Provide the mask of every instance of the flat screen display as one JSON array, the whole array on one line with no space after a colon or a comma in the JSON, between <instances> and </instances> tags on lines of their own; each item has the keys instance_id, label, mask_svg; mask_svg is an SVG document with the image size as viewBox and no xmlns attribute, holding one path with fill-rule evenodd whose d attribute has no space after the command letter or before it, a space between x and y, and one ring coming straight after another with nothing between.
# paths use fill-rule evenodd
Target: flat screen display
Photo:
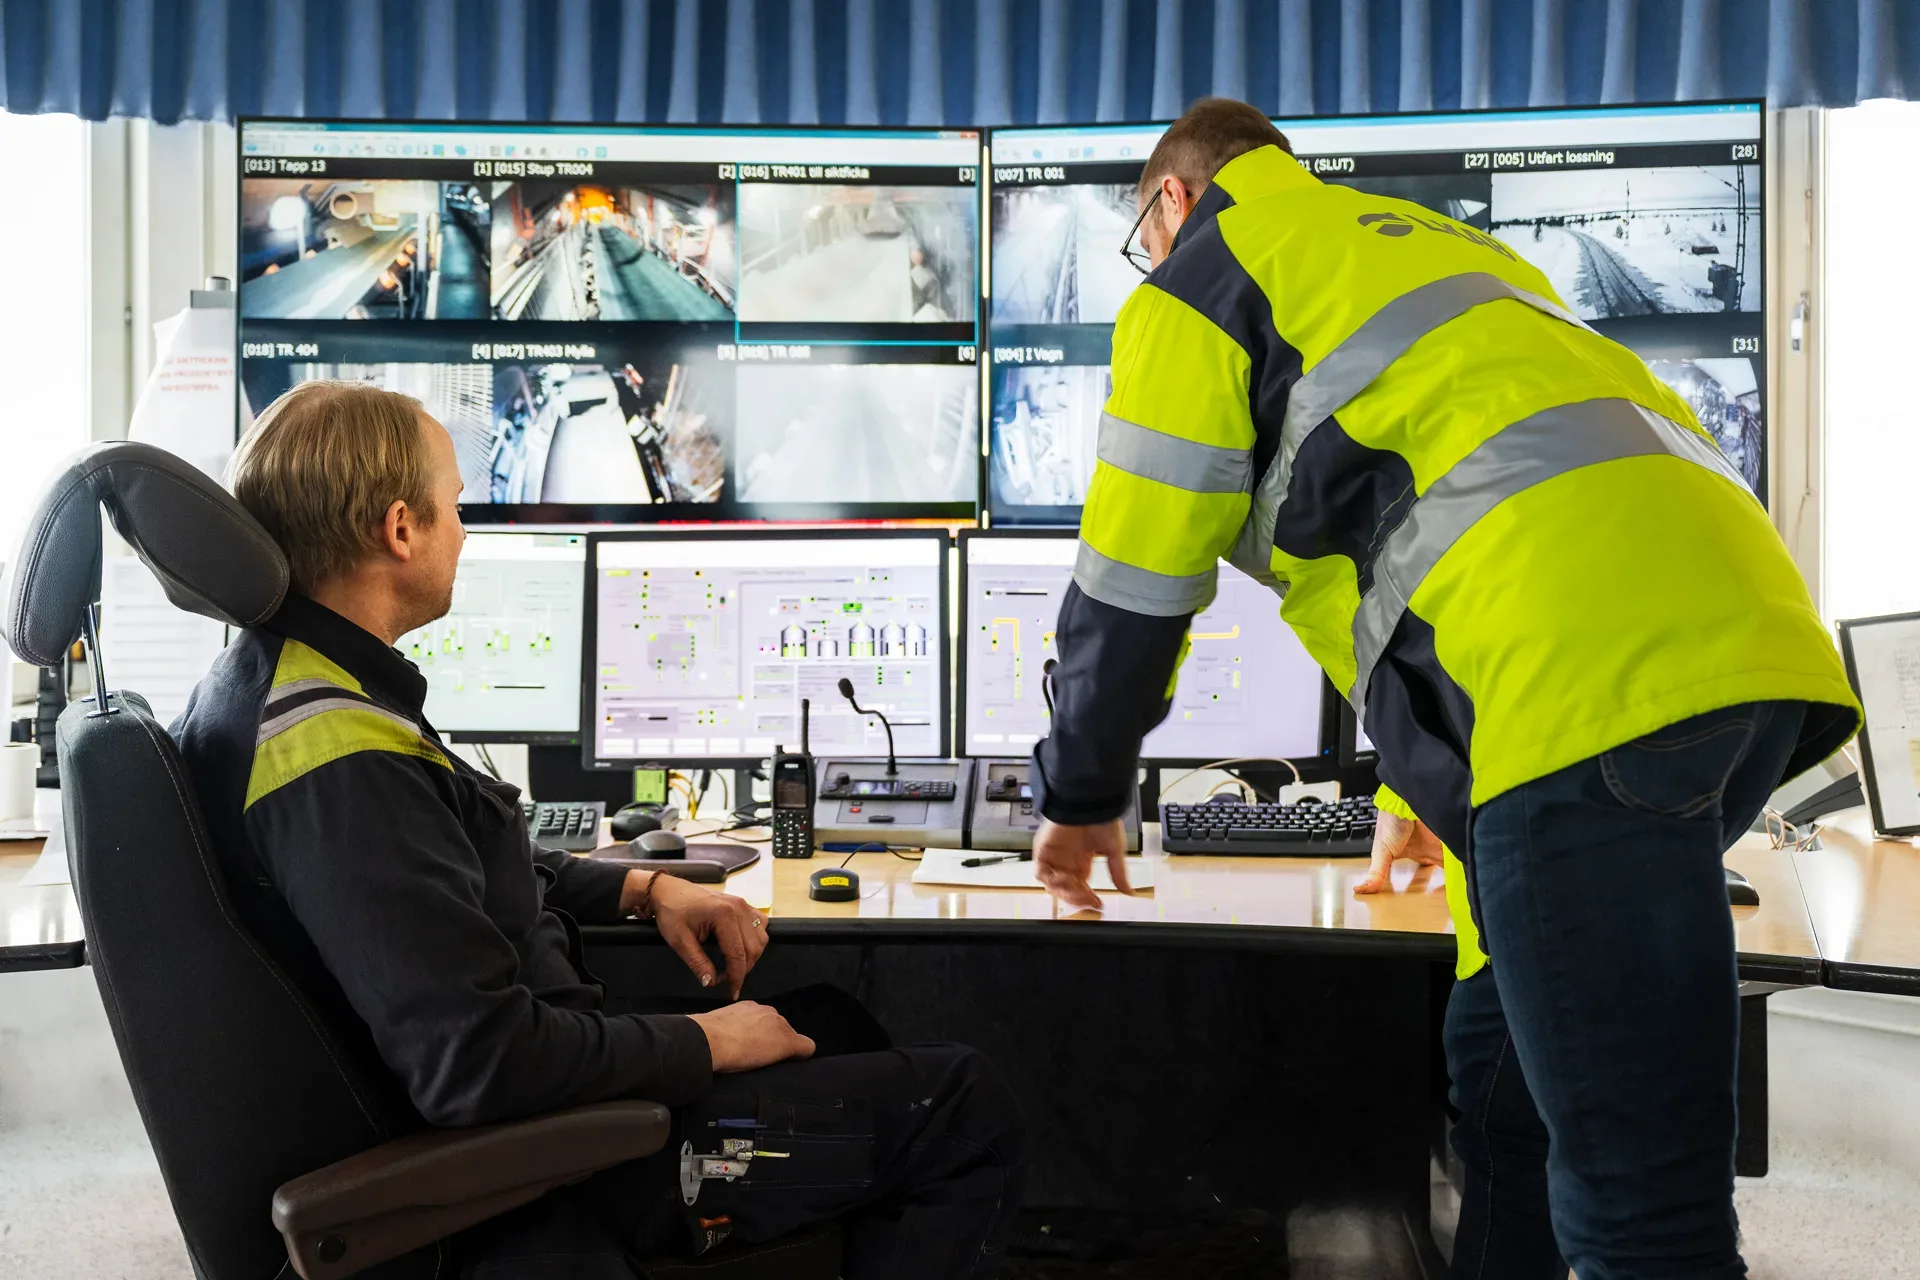
<instances>
[{"instance_id":1,"label":"flat screen display","mask_svg":"<svg viewBox=\"0 0 1920 1280\"><path fill-rule=\"evenodd\" d=\"M1208 761L1232 758L1307 758L1319 755L1323 676L1282 618L1274 592L1223 562L1213 603L1194 617L1189 633L1191 649L1181 668L1169 716L1143 742L1142 758L1157 761ZM1045 662L1057 656L1054 626L1071 576L1078 539L1036 532L1029 534L964 534L961 542L962 754L1022 757L1048 732L1050 716L1041 687Z\"/></svg>"},{"instance_id":2,"label":"flat screen display","mask_svg":"<svg viewBox=\"0 0 1920 1280\"><path fill-rule=\"evenodd\" d=\"M1766 496L1763 106L1751 102L1670 107L1568 109L1275 121L1306 166L1323 181L1411 201L1491 235L1540 269L1575 314L1636 353L1689 404L1757 494ZM996 524L1075 523L1092 473L1098 418L1109 393L1112 329L1119 307L1142 277L1118 252L1137 214L1135 186L1164 125L994 130L992 135L988 504Z\"/></svg>"},{"instance_id":3,"label":"flat screen display","mask_svg":"<svg viewBox=\"0 0 1920 1280\"><path fill-rule=\"evenodd\" d=\"M750 762L801 743L801 701L810 702L810 747L816 755L886 757L887 736L878 718L856 713L836 687L846 678L861 707L882 712L891 723L899 757L945 755L949 659L944 529L923 531L622 535L595 535L591 538L586 701L588 763L605 768L644 762Z\"/></svg>"},{"instance_id":4,"label":"flat screen display","mask_svg":"<svg viewBox=\"0 0 1920 1280\"><path fill-rule=\"evenodd\" d=\"M728 129L246 121L240 127L239 325L243 395L254 412L297 383L324 378L366 383L416 396L453 434L465 482L462 505L468 521L656 521L973 515L979 487L979 134L973 131Z\"/></svg>"},{"instance_id":5,"label":"flat screen display","mask_svg":"<svg viewBox=\"0 0 1920 1280\"><path fill-rule=\"evenodd\" d=\"M426 718L438 729L462 740L561 743L578 741L585 537L576 533L470 533L461 551L451 610L442 618L402 637L395 645L427 678Z\"/></svg>"}]
</instances>

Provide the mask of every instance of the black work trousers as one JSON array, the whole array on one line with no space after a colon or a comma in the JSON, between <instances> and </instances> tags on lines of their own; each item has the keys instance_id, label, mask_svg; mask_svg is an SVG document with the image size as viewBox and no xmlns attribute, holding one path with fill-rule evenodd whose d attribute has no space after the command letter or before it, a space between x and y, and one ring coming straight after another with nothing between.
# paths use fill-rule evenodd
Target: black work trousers
<instances>
[{"instance_id":1,"label":"black work trousers","mask_svg":"<svg viewBox=\"0 0 1920 1280\"><path fill-rule=\"evenodd\" d=\"M893 1047L861 1005L835 988L812 987L767 1000L819 1046L814 1058L716 1078L711 1094L676 1111L670 1145L657 1156L616 1167L575 1188L575 1197L637 1257L696 1252L733 1243L760 1243L830 1219L842 1221L844 1280L913 1277L917 1280L982 1280L997 1274L1021 1192L1022 1127L1015 1101L991 1062L969 1047L949 1043ZM717 1154L724 1139L751 1138L759 1152L742 1177L704 1180L692 1205L685 1204L679 1179L682 1145L699 1154ZM637 1012L687 1011L683 1006L641 1001L625 1007Z\"/></svg>"}]
</instances>

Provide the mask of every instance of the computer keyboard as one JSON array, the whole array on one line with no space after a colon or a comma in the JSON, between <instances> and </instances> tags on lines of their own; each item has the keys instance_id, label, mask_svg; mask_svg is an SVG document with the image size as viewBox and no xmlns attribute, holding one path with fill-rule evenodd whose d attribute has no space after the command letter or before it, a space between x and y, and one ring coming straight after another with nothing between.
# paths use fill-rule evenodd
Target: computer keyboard
<instances>
[{"instance_id":1,"label":"computer keyboard","mask_svg":"<svg viewBox=\"0 0 1920 1280\"><path fill-rule=\"evenodd\" d=\"M532 802L523 800L521 805L532 840L543 848L573 852L592 850L599 844L599 825L606 811L603 802Z\"/></svg>"},{"instance_id":2,"label":"computer keyboard","mask_svg":"<svg viewBox=\"0 0 1920 1280\"><path fill-rule=\"evenodd\" d=\"M1372 796L1356 796L1329 803L1207 803L1191 805L1162 804L1161 813L1163 847L1168 853L1271 856L1336 856L1369 854L1371 850L1376 814Z\"/></svg>"}]
</instances>

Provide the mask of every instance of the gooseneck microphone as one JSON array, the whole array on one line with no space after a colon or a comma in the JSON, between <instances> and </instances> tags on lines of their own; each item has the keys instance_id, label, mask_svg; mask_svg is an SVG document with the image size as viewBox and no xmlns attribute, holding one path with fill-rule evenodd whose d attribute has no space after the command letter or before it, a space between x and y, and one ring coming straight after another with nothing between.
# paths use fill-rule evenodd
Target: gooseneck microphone
<instances>
[{"instance_id":1,"label":"gooseneck microphone","mask_svg":"<svg viewBox=\"0 0 1920 1280\"><path fill-rule=\"evenodd\" d=\"M1057 659L1050 658L1043 664L1042 677L1042 691L1049 718L1054 716L1054 700L1052 686L1052 676L1058 664Z\"/></svg>"},{"instance_id":2,"label":"gooseneck microphone","mask_svg":"<svg viewBox=\"0 0 1920 1280\"><path fill-rule=\"evenodd\" d=\"M898 774L897 762L891 725L884 713L860 707L855 698L853 685L849 679L841 678L838 682L838 690L857 714L873 716L880 720L886 733L888 744L888 757L887 776L894 776Z\"/></svg>"}]
</instances>

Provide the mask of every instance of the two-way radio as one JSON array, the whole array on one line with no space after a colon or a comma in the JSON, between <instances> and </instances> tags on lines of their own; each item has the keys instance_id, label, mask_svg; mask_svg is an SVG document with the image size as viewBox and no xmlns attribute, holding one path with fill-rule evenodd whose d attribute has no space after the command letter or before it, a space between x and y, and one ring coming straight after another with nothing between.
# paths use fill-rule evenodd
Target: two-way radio
<instances>
[{"instance_id":1,"label":"two-way radio","mask_svg":"<svg viewBox=\"0 0 1920 1280\"><path fill-rule=\"evenodd\" d=\"M810 750L810 701L803 698L801 702L801 743L799 753L788 753L776 744L771 770L772 818L772 855L777 858L812 858L814 851L814 770Z\"/></svg>"}]
</instances>

